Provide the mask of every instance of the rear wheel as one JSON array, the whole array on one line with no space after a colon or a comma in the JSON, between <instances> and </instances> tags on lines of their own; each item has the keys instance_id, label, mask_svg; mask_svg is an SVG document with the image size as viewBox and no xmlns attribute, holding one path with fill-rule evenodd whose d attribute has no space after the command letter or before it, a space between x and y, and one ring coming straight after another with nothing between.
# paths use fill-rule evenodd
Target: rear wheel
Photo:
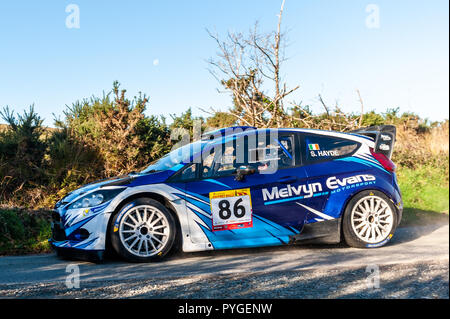
<instances>
[{"instance_id":1,"label":"rear wheel","mask_svg":"<svg viewBox=\"0 0 450 319\"><path fill-rule=\"evenodd\" d=\"M343 226L343 232L346 243L352 247L365 248L369 248L380 247L387 243L392 237L395 231L398 217L395 208L393 204L386 195L378 191L372 190L368 190L360 193L351 199L344 213Z\"/></svg>"},{"instance_id":2,"label":"rear wheel","mask_svg":"<svg viewBox=\"0 0 450 319\"><path fill-rule=\"evenodd\" d=\"M176 234L176 225L173 217L166 207L157 201L147 198L140 198L129 203L119 212L112 218L112 224L110 228L111 243L115 251L122 257L130 261L139 262L157 261L162 259L172 248Z\"/></svg>"}]
</instances>

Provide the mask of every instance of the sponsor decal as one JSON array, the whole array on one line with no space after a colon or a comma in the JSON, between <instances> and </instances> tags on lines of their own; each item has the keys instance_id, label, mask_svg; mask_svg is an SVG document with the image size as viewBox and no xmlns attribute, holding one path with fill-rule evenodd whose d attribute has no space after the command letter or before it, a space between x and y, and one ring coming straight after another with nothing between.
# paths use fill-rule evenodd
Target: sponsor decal
<instances>
[{"instance_id":1,"label":"sponsor decal","mask_svg":"<svg viewBox=\"0 0 450 319\"><path fill-rule=\"evenodd\" d=\"M284 188L273 187L270 191L266 188L262 189L262 192L264 201L290 197L295 196L301 196L307 198L313 197L314 193L322 191L322 185L319 183L315 183L311 184L305 184L296 186L288 185Z\"/></svg>"},{"instance_id":2,"label":"sponsor decal","mask_svg":"<svg viewBox=\"0 0 450 319\"><path fill-rule=\"evenodd\" d=\"M217 231L253 227L252 216L252 209L250 188L244 189L230 190L215 192L209 193L212 218L212 230Z\"/></svg>"},{"instance_id":3,"label":"sponsor decal","mask_svg":"<svg viewBox=\"0 0 450 319\"><path fill-rule=\"evenodd\" d=\"M337 151L332 150L330 151L325 150L323 151L312 151L310 152L312 157L317 157L315 156L324 157L335 157L339 156L339 152Z\"/></svg>"},{"instance_id":4,"label":"sponsor decal","mask_svg":"<svg viewBox=\"0 0 450 319\"><path fill-rule=\"evenodd\" d=\"M342 178L342 179L332 176L327 179L324 186L322 183L317 182L309 184L303 184L295 186L289 184L285 187L281 188L277 187L272 187L270 190L266 188L262 188L262 195L266 205L274 204L282 202L321 196L335 193L346 189L373 184L376 180L375 176L367 174L363 174Z\"/></svg>"},{"instance_id":5,"label":"sponsor decal","mask_svg":"<svg viewBox=\"0 0 450 319\"><path fill-rule=\"evenodd\" d=\"M114 224L113 232L117 232L119 229L119 224L122 217L125 213L127 211L131 208L135 206L133 203L130 203L130 204L123 208L116 218L116 220Z\"/></svg>"},{"instance_id":6,"label":"sponsor decal","mask_svg":"<svg viewBox=\"0 0 450 319\"><path fill-rule=\"evenodd\" d=\"M329 189L336 189L340 187L344 187L348 185L364 182L373 181L376 179L375 176L371 175L357 175L355 176L344 178L341 180L337 178L334 176L327 179L326 184Z\"/></svg>"},{"instance_id":7,"label":"sponsor decal","mask_svg":"<svg viewBox=\"0 0 450 319\"><path fill-rule=\"evenodd\" d=\"M388 242L393 236L393 234L390 234L386 239L378 243L372 244L367 244L366 247L369 248L374 248L382 246Z\"/></svg>"},{"instance_id":8,"label":"sponsor decal","mask_svg":"<svg viewBox=\"0 0 450 319\"><path fill-rule=\"evenodd\" d=\"M339 156L339 152L335 150L321 150L319 145L317 144L308 144L308 148L312 157L334 157Z\"/></svg>"}]
</instances>

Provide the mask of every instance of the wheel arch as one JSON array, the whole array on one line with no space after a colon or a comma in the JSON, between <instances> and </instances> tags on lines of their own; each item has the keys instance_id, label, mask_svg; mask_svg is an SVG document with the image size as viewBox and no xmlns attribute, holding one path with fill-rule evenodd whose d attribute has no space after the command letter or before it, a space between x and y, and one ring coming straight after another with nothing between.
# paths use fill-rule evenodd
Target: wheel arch
<instances>
[{"instance_id":1,"label":"wheel arch","mask_svg":"<svg viewBox=\"0 0 450 319\"><path fill-rule=\"evenodd\" d=\"M353 197L357 196L361 192L373 190L378 191L382 193L386 196L393 202L392 197L389 193L390 192L386 189L382 187L372 186L367 186L367 187L360 189L352 193L348 196L347 197L344 202L341 209L340 214L339 216L342 217L349 203ZM395 207L395 202L394 205Z\"/></svg>"}]
</instances>

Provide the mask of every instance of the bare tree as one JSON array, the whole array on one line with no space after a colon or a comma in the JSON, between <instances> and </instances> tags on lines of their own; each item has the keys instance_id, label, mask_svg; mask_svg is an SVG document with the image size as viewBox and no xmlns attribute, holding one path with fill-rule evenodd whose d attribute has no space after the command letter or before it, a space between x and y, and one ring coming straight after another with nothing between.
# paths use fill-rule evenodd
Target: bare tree
<instances>
[{"instance_id":1,"label":"bare tree","mask_svg":"<svg viewBox=\"0 0 450 319\"><path fill-rule=\"evenodd\" d=\"M222 41L218 35L208 32L212 39L216 42L218 49L217 58L209 60L211 74L221 83L227 92L232 92L234 107L230 112L234 115L241 124L263 127L275 126L280 127L286 124L287 113L284 107L284 99L293 92L299 88L299 86L289 89L282 79L280 70L282 65L286 60L284 55L285 47L285 34L281 32L282 18L285 0L283 0L278 17L278 22L276 30L267 34L260 34L257 22L247 35L240 33L228 32L226 39Z\"/></svg>"},{"instance_id":2,"label":"bare tree","mask_svg":"<svg viewBox=\"0 0 450 319\"><path fill-rule=\"evenodd\" d=\"M361 112L359 122L359 126L361 127L364 114L364 105L359 89L356 90L356 91L358 95L359 100L361 107Z\"/></svg>"}]
</instances>

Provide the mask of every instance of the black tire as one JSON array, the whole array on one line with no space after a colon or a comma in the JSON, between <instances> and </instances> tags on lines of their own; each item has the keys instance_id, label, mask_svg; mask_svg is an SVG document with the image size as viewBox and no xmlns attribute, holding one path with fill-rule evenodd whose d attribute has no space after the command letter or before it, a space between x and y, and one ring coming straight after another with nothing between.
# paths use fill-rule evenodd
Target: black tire
<instances>
[{"instance_id":1,"label":"black tire","mask_svg":"<svg viewBox=\"0 0 450 319\"><path fill-rule=\"evenodd\" d=\"M349 246L359 248L375 248L383 246L391 239L395 232L398 221L398 214L396 209L391 200L382 192L375 190L365 190L355 195L349 202L346 207L343 218L343 234L345 241ZM381 200L388 205L392 213L392 220L390 224L392 224L391 230L383 233L383 238L374 242L370 242L361 238L363 236L357 234L354 228L358 228L359 224L354 227L352 225L352 214L354 207L366 199L370 199L372 198ZM372 223L378 221L372 219ZM366 226L360 226L361 230Z\"/></svg>"},{"instance_id":2,"label":"black tire","mask_svg":"<svg viewBox=\"0 0 450 319\"><path fill-rule=\"evenodd\" d=\"M133 262L150 262L161 261L170 251L175 241L177 230L176 223L172 215L167 208L158 201L148 198L139 198L129 202L122 206L122 208L114 214L110 220L109 233L111 244L117 254L128 261ZM120 230L121 225L128 214L129 214L138 207L145 207L148 209L153 209L163 216L164 222L167 222L168 233L167 238L158 250L155 250L155 254L150 256L140 256L130 247L127 248L122 239L125 235ZM139 232L139 236L146 237L147 246L150 234L148 230L144 236ZM145 224L142 228L148 228ZM132 242L135 240L131 240L128 242ZM123 225L122 227L127 227Z\"/></svg>"}]
</instances>

